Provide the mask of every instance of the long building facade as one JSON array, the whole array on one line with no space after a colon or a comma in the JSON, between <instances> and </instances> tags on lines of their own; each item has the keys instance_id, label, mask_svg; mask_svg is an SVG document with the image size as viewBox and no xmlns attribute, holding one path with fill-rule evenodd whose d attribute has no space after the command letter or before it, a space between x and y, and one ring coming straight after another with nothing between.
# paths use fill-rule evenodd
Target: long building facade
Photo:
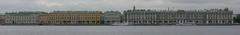
<instances>
[{"instance_id":1,"label":"long building facade","mask_svg":"<svg viewBox=\"0 0 240 35\"><path fill-rule=\"evenodd\" d=\"M233 24L233 18L232 16L233 12L228 10L228 8L224 8L226 9L213 9L209 10L195 11L187 11L183 10L171 11L160 11L144 10L129 10L124 12L124 16L125 20L123 21L127 22L132 25L169 25L184 24L197 24L201 25L210 24Z\"/></svg>"},{"instance_id":2,"label":"long building facade","mask_svg":"<svg viewBox=\"0 0 240 35\"><path fill-rule=\"evenodd\" d=\"M49 13L41 12L21 12L9 13L5 13L5 15L0 15L0 24L7 24L26 25L38 25L36 24L43 25L98 25L102 24L111 25L109 24L115 25L113 24L118 25L115 23L123 24L123 25L127 24L132 25L171 25L186 24L203 25L227 25L236 24L238 23L233 23L233 11L229 10L228 8L222 9L217 9L193 10L162 10L158 11L154 10L147 10L141 9L143 10L137 10L134 6L133 10L128 10L123 12L123 15L121 12L113 11L108 11L103 13L102 11L54 11Z\"/></svg>"},{"instance_id":3,"label":"long building facade","mask_svg":"<svg viewBox=\"0 0 240 35\"><path fill-rule=\"evenodd\" d=\"M104 24L108 24L106 25L117 23L118 24L122 22L122 18L123 14L122 16L121 12L115 11L106 11L108 12L104 12L103 17L103 19L102 19L104 22Z\"/></svg>"},{"instance_id":4,"label":"long building facade","mask_svg":"<svg viewBox=\"0 0 240 35\"><path fill-rule=\"evenodd\" d=\"M4 17L5 19L5 23L3 24L10 24L23 25L33 25L34 24L35 25L40 24L39 21L39 15L43 14L45 12L17 12L13 13L6 13Z\"/></svg>"},{"instance_id":5,"label":"long building facade","mask_svg":"<svg viewBox=\"0 0 240 35\"><path fill-rule=\"evenodd\" d=\"M102 12L100 11L57 11L43 15L40 16L40 23L47 25L99 25L101 22L101 18Z\"/></svg>"}]
</instances>

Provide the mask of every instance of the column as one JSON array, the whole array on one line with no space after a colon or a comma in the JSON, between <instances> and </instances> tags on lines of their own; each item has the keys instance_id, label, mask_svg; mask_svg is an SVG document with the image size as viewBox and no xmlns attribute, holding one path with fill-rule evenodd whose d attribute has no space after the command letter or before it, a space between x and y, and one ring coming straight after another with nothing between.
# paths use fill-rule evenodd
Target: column
<instances>
[{"instance_id":1,"label":"column","mask_svg":"<svg viewBox=\"0 0 240 35\"><path fill-rule=\"evenodd\" d=\"M165 24L165 20L162 20L162 24Z\"/></svg>"},{"instance_id":2,"label":"column","mask_svg":"<svg viewBox=\"0 0 240 35\"><path fill-rule=\"evenodd\" d=\"M170 20L169 21L168 19L167 24L170 24Z\"/></svg>"},{"instance_id":3,"label":"column","mask_svg":"<svg viewBox=\"0 0 240 35\"><path fill-rule=\"evenodd\" d=\"M217 19L217 24L222 24L219 19L218 21Z\"/></svg>"},{"instance_id":4,"label":"column","mask_svg":"<svg viewBox=\"0 0 240 35\"><path fill-rule=\"evenodd\" d=\"M207 24L210 22L207 20L206 23Z\"/></svg>"},{"instance_id":5,"label":"column","mask_svg":"<svg viewBox=\"0 0 240 35\"><path fill-rule=\"evenodd\" d=\"M145 24L150 24L148 20L143 23Z\"/></svg>"},{"instance_id":6,"label":"column","mask_svg":"<svg viewBox=\"0 0 240 35\"><path fill-rule=\"evenodd\" d=\"M181 24L181 20L177 20L179 25L180 22Z\"/></svg>"},{"instance_id":7,"label":"column","mask_svg":"<svg viewBox=\"0 0 240 35\"><path fill-rule=\"evenodd\" d=\"M187 23L187 20L184 20L184 23Z\"/></svg>"}]
</instances>

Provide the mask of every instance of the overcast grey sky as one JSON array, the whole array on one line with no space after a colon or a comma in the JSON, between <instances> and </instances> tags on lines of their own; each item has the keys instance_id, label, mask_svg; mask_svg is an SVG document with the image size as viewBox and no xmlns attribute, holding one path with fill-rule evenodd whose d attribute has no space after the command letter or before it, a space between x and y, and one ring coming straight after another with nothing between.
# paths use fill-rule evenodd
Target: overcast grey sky
<instances>
[{"instance_id":1,"label":"overcast grey sky","mask_svg":"<svg viewBox=\"0 0 240 35\"><path fill-rule=\"evenodd\" d=\"M91 11L96 10L100 11L113 10L123 10L132 9L130 8L134 5L136 5L137 8L141 8L142 10L142 8L151 9L168 9L166 8L170 7L170 9L201 9L218 8L225 8L227 7L233 10L234 10L235 14L238 13L240 13L239 10L240 12L240 0L0 0L0 10L1 12L16 11L43 11L60 10L78 10Z\"/></svg>"}]
</instances>

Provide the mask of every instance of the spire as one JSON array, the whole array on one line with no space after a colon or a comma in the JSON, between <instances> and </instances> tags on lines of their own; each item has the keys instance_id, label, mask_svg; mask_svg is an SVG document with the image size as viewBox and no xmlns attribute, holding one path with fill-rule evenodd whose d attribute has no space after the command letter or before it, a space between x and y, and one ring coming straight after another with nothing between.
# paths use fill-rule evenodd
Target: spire
<instances>
[{"instance_id":1,"label":"spire","mask_svg":"<svg viewBox=\"0 0 240 35\"><path fill-rule=\"evenodd\" d=\"M167 9L169 12L170 8L170 7L168 7Z\"/></svg>"},{"instance_id":2,"label":"spire","mask_svg":"<svg viewBox=\"0 0 240 35\"><path fill-rule=\"evenodd\" d=\"M134 4L133 9L134 10L136 10L136 6Z\"/></svg>"}]
</instances>

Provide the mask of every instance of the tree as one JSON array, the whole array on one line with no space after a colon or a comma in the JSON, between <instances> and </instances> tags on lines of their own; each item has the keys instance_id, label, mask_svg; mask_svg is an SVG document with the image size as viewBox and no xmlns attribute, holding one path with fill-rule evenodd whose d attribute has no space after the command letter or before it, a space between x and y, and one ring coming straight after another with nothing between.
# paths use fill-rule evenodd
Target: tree
<instances>
[{"instance_id":1,"label":"tree","mask_svg":"<svg viewBox=\"0 0 240 35\"><path fill-rule=\"evenodd\" d=\"M236 23L240 23L240 17L234 17L234 22Z\"/></svg>"}]
</instances>

